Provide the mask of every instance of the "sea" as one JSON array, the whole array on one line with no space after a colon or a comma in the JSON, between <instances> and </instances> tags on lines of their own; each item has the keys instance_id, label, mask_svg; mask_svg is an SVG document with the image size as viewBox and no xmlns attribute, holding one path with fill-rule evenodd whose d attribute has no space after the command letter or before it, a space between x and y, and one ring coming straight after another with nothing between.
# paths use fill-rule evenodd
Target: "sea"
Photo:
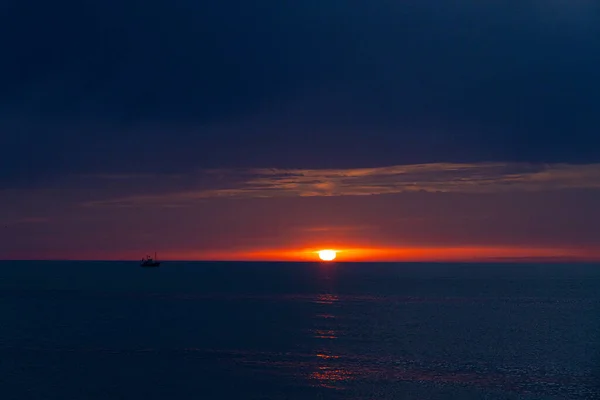
<instances>
[{"instance_id":1,"label":"sea","mask_svg":"<svg viewBox=\"0 0 600 400\"><path fill-rule=\"evenodd\" d=\"M600 264L467 264L166 262L158 268L141 268L137 262L5 262L0 262L0 400L55 399L199 400L386 399L600 399Z\"/></svg>"}]
</instances>

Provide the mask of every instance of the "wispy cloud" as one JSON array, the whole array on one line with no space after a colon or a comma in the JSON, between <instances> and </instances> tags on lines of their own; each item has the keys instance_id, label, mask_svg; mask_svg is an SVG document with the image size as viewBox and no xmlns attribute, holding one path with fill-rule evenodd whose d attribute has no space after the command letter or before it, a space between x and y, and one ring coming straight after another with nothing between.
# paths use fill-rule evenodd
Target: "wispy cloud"
<instances>
[{"instance_id":1,"label":"wispy cloud","mask_svg":"<svg viewBox=\"0 0 600 400\"><path fill-rule=\"evenodd\" d=\"M459 164L449 163L434 163L371 168L341 169L225 169L200 171L197 182L205 182L197 189L136 196L86 203L93 206L123 206L143 204L182 204L201 199L218 198L249 198L376 195L412 192L443 192L488 193L514 191L534 191L591 188L600 188L600 164L585 164L581 165L565 164L492 163Z\"/></svg>"}]
</instances>

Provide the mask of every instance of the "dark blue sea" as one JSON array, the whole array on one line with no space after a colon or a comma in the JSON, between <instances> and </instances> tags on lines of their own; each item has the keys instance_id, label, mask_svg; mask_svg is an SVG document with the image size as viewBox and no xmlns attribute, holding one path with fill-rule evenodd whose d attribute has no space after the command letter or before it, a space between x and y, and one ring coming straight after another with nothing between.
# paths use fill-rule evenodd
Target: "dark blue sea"
<instances>
[{"instance_id":1,"label":"dark blue sea","mask_svg":"<svg viewBox=\"0 0 600 400\"><path fill-rule=\"evenodd\" d=\"M140 268L136 262L0 262L0 400L55 399L145 399L257 399L600 399L600 265L462 264L405 264L211 263L171 262L157 268Z\"/></svg>"}]
</instances>

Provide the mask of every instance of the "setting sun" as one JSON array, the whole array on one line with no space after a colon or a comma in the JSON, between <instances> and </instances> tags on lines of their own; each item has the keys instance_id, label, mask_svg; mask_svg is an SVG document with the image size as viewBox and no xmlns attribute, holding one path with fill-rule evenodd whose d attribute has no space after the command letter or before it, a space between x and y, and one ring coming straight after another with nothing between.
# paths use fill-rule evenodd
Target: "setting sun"
<instances>
[{"instance_id":1,"label":"setting sun","mask_svg":"<svg viewBox=\"0 0 600 400\"><path fill-rule=\"evenodd\" d=\"M331 261L335 259L336 257L336 251L334 250L322 250L318 252L319 258L324 261Z\"/></svg>"}]
</instances>

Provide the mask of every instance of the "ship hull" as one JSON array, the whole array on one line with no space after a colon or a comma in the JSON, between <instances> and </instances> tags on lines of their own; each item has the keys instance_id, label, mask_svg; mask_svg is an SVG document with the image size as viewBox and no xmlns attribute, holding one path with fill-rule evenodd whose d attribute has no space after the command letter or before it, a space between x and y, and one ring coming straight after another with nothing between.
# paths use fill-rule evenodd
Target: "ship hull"
<instances>
[{"instance_id":1,"label":"ship hull","mask_svg":"<svg viewBox=\"0 0 600 400\"><path fill-rule=\"evenodd\" d=\"M160 266L160 263L144 263L139 265L142 267L156 267Z\"/></svg>"}]
</instances>

